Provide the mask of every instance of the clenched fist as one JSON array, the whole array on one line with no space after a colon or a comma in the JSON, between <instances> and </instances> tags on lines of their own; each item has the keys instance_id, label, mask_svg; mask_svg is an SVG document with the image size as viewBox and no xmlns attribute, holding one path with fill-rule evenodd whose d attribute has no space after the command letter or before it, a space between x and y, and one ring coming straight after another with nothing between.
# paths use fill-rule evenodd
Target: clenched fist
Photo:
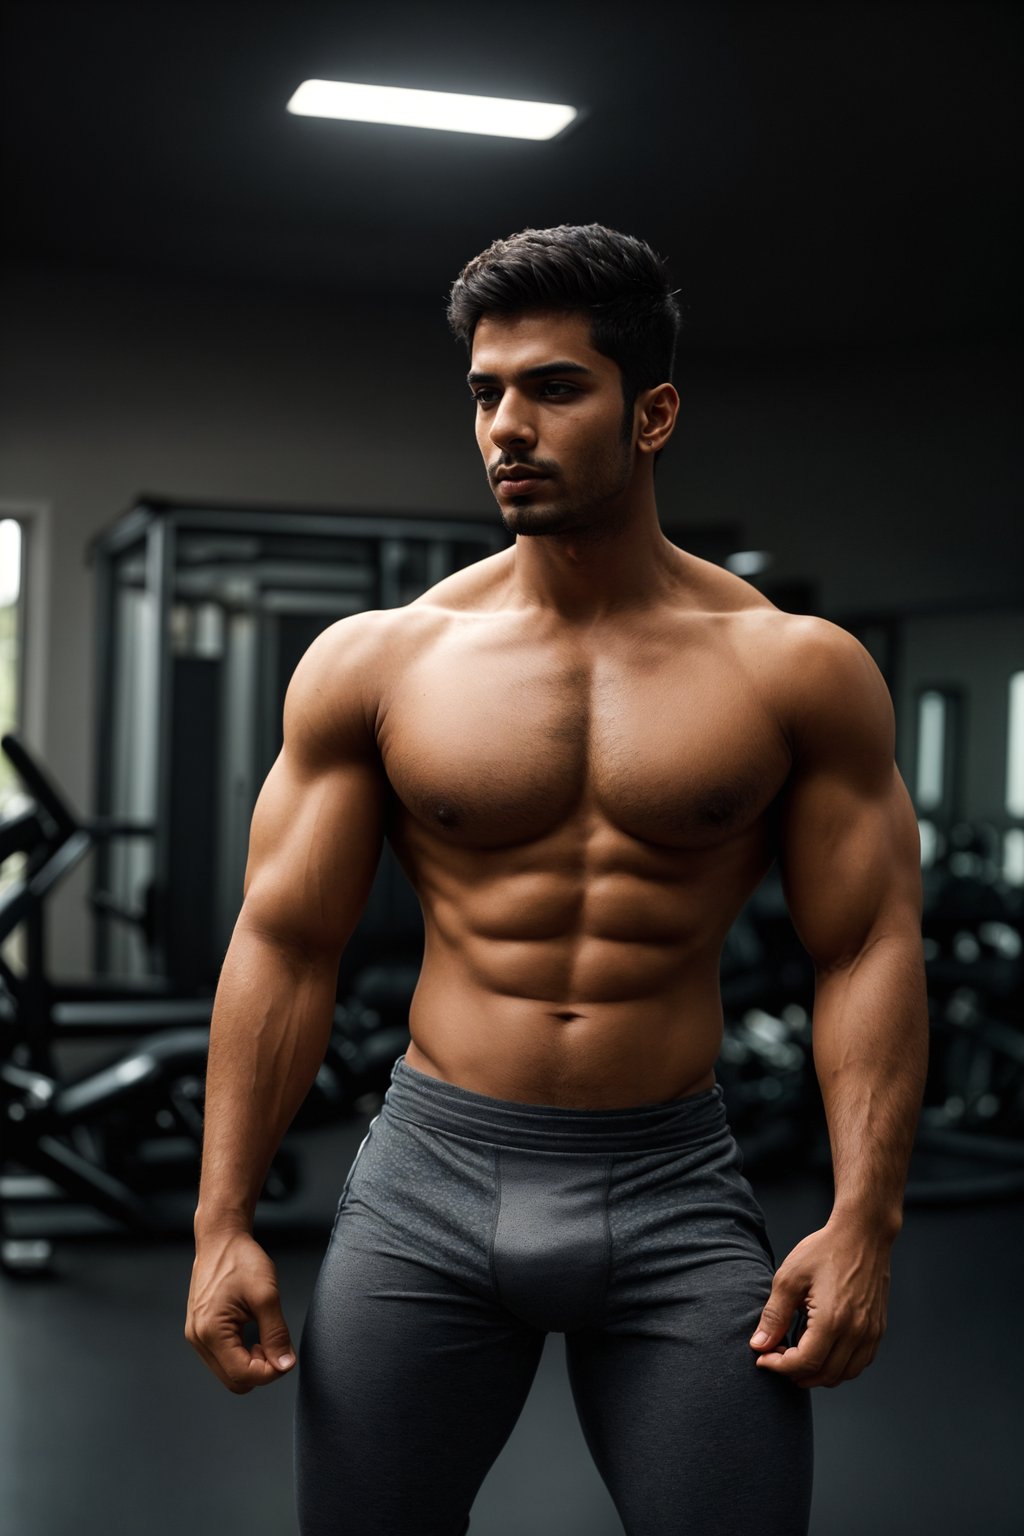
<instances>
[{"instance_id":1,"label":"clenched fist","mask_svg":"<svg viewBox=\"0 0 1024 1536\"><path fill-rule=\"evenodd\" d=\"M217 1377L232 1393L243 1394L279 1379L294 1366L296 1357L281 1307L275 1264L249 1233L233 1230L207 1234L198 1241L189 1294L185 1337ZM243 1326L253 1318L258 1325L259 1341L250 1350L243 1341Z\"/></svg>"}]
</instances>

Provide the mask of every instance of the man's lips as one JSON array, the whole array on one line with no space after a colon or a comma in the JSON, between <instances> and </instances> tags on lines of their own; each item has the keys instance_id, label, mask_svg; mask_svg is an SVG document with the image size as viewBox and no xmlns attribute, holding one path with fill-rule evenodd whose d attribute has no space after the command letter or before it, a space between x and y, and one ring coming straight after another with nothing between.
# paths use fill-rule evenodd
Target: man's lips
<instances>
[{"instance_id":1,"label":"man's lips","mask_svg":"<svg viewBox=\"0 0 1024 1536\"><path fill-rule=\"evenodd\" d=\"M520 479L504 478L498 482L498 491L500 495L511 498L527 494L546 480L545 476L533 476Z\"/></svg>"},{"instance_id":2,"label":"man's lips","mask_svg":"<svg viewBox=\"0 0 1024 1536\"><path fill-rule=\"evenodd\" d=\"M499 470L496 477L499 494L510 497L524 494L540 482L548 478L544 473L524 467L514 466L512 468Z\"/></svg>"}]
</instances>

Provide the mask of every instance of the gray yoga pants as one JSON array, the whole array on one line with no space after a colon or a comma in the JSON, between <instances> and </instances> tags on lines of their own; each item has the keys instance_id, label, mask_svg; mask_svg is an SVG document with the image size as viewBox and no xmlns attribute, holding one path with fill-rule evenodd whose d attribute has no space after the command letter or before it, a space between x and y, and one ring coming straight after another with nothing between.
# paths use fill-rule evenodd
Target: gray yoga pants
<instances>
[{"instance_id":1,"label":"gray yoga pants","mask_svg":"<svg viewBox=\"0 0 1024 1536\"><path fill-rule=\"evenodd\" d=\"M372 1122L348 1174L302 1335L295 1428L296 1489L301 1536L465 1536L475 1495L521 1414L549 1331L564 1333L569 1382L586 1442L629 1536L806 1536L812 1492L812 1410L809 1390L757 1367L749 1341L771 1288L776 1263L761 1209L742 1171L742 1155L728 1126L721 1085L666 1103L612 1110L560 1108L493 1099L420 1073L398 1058L381 1111Z\"/></svg>"}]
</instances>

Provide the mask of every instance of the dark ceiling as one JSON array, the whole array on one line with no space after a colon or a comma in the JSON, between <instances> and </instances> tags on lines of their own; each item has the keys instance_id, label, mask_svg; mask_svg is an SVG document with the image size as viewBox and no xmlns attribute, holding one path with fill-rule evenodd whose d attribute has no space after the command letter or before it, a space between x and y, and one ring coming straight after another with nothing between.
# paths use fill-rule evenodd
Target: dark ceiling
<instances>
[{"instance_id":1,"label":"dark ceiling","mask_svg":"<svg viewBox=\"0 0 1024 1536\"><path fill-rule=\"evenodd\" d=\"M1008 4L740 4L490 4L192 3L20 2L4 8L0 97L6 262L173 274L363 295L426 296L440 304L459 266L493 238L526 226L598 220L645 236L668 257L681 294L690 345L716 347L1017 340L1021 316L1020 124L1021 7ZM284 104L305 77L325 77L571 102L588 113L563 139L545 144L292 118Z\"/></svg>"}]
</instances>

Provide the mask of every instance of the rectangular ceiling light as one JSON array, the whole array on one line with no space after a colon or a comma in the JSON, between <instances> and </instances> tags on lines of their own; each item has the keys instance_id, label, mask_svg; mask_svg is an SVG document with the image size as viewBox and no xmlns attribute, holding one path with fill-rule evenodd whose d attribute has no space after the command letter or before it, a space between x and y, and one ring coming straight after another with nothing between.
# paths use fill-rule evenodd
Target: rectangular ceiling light
<instances>
[{"instance_id":1,"label":"rectangular ceiling light","mask_svg":"<svg viewBox=\"0 0 1024 1536\"><path fill-rule=\"evenodd\" d=\"M292 114L535 140L550 140L577 117L576 108L565 105L312 79L301 84L286 106Z\"/></svg>"}]
</instances>

